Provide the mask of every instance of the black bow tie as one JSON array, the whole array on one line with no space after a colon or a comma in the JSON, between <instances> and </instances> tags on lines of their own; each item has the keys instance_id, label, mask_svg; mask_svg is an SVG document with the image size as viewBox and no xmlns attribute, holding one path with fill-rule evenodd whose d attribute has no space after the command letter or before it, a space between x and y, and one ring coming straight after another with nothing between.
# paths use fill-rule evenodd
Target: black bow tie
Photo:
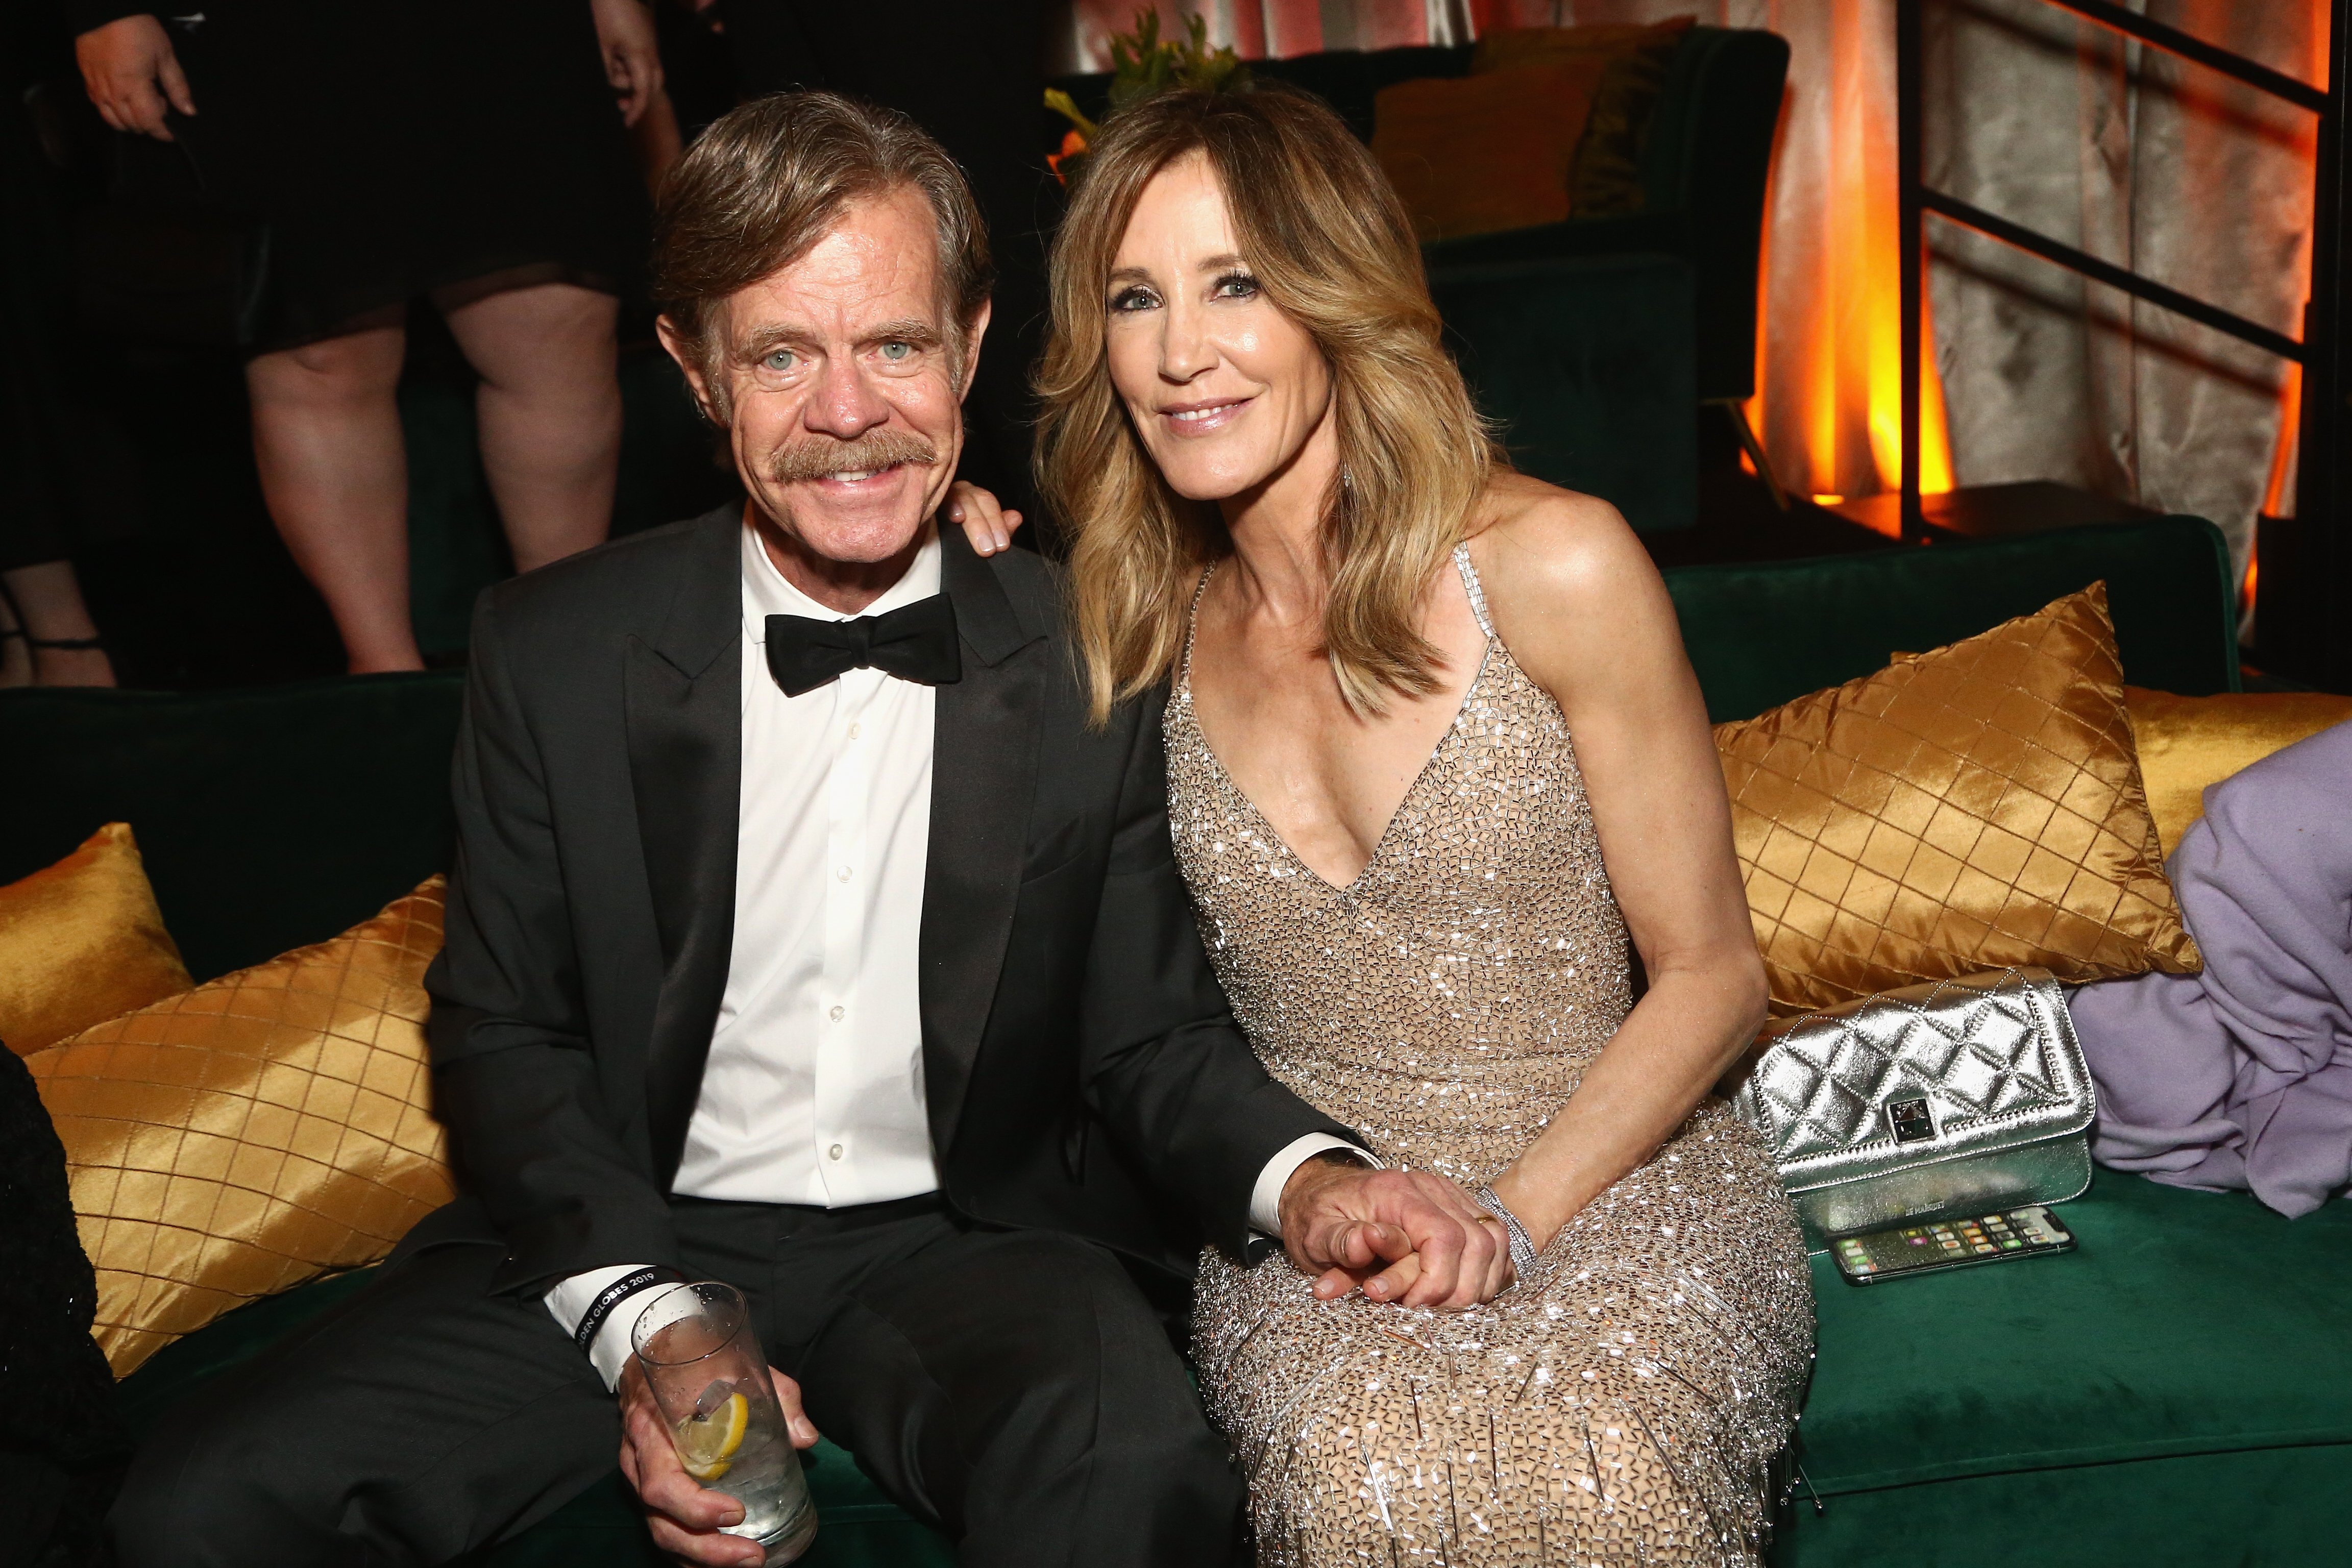
<instances>
[{"instance_id":1,"label":"black bow tie","mask_svg":"<svg viewBox=\"0 0 2352 1568\"><path fill-rule=\"evenodd\" d=\"M772 676L787 697L795 697L831 682L851 668L870 668L923 685L950 684L961 679L961 660L954 612L945 595L936 595L882 615L838 621L775 614L765 617L767 663Z\"/></svg>"}]
</instances>

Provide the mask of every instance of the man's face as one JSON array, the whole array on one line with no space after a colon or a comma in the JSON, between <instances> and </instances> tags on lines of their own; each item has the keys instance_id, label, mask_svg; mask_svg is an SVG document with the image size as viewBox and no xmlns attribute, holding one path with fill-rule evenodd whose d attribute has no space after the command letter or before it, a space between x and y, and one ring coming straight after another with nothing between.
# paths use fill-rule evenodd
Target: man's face
<instances>
[{"instance_id":1,"label":"man's face","mask_svg":"<svg viewBox=\"0 0 2352 1568\"><path fill-rule=\"evenodd\" d=\"M798 260L727 299L712 324L719 351L711 374L724 378L730 444L740 474L760 510L814 555L836 562L883 563L908 549L946 493L956 468L961 444L961 402L988 317L985 305L971 325L959 368L952 322L940 288L934 220L920 193L903 188L848 205L831 231ZM690 354L681 354L666 319L662 334L708 410L713 395Z\"/></svg>"}]
</instances>

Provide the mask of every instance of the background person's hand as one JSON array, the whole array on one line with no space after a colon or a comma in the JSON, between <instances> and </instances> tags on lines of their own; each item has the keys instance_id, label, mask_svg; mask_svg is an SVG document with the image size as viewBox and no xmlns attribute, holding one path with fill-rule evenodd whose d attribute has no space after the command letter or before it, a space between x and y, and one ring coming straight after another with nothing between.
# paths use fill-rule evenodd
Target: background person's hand
<instances>
[{"instance_id":1,"label":"background person's hand","mask_svg":"<svg viewBox=\"0 0 2352 1568\"><path fill-rule=\"evenodd\" d=\"M192 117L197 112L193 96L163 25L154 16L144 13L122 17L76 37L76 55L89 97L108 125L118 131L142 133L164 142L174 140L164 121L167 110Z\"/></svg>"},{"instance_id":2,"label":"background person's hand","mask_svg":"<svg viewBox=\"0 0 2352 1568\"><path fill-rule=\"evenodd\" d=\"M607 78L616 93L625 126L634 128L664 82L654 21L642 0L590 0Z\"/></svg>"},{"instance_id":3,"label":"background person's hand","mask_svg":"<svg viewBox=\"0 0 2352 1568\"><path fill-rule=\"evenodd\" d=\"M1425 1172L1377 1170L1310 1159L1295 1172L1283 1191L1281 1215L1286 1250L1299 1271L1315 1278L1314 1293L1320 1300L1335 1300L1360 1287L1371 1300L1454 1310L1491 1300L1513 1279L1506 1232L1462 1187Z\"/></svg>"},{"instance_id":4,"label":"background person's hand","mask_svg":"<svg viewBox=\"0 0 2352 1568\"><path fill-rule=\"evenodd\" d=\"M676 1454L668 1427L634 1356L625 1370L617 1393L624 1422L619 1466L647 1512L648 1528L657 1548L685 1562L717 1568L758 1568L765 1551L755 1541L719 1532L743 1520L743 1506L731 1496L702 1487L686 1473ZM808 1448L818 1440L818 1432L804 1413L797 1383L772 1367L770 1371L794 1447Z\"/></svg>"},{"instance_id":5,"label":"background person's hand","mask_svg":"<svg viewBox=\"0 0 2352 1568\"><path fill-rule=\"evenodd\" d=\"M975 552L984 557L1010 548L1013 532L1020 527L1024 519L1018 510L1002 508L993 493L959 479L952 483L940 514L949 521L961 524Z\"/></svg>"}]
</instances>

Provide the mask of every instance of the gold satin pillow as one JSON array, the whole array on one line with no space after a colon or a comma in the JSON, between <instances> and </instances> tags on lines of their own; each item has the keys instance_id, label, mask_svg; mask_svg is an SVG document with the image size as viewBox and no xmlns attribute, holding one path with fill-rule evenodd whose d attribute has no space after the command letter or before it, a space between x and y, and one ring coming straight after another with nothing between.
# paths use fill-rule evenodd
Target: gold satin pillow
<instances>
[{"instance_id":1,"label":"gold satin pillow","mask_svg":"<svg viewBox=\"0 0 2352 1568\"><path fill-rule=\"evenodd\" d=\"M2230 694L2191 698L2127 686L2124 691L2147 799L2165 856L2168 858L2190 825L2202 816L2202 791L2275 752L2338 723L2352 721L2352 697L2321 693Z\"/></svg>"},{"instance_id":2,"label":"gold satin pillow","mask_svg":"<svg viewBox=\"0 0 2352 1568\"><path fill-rule=\"evenodd\" d=\"M430 1115L423 972L442 945L444 886L438 876L341 936L239 972L90 1029L27 1060L66 1152L80 1239L97 1271L99 1300L93 1333L120 1378L159 1349L249 1300L382 1258L415 1221L453 1195L442 1130Z\"/></svg>"},{"instance_id":3,"label":"gold satin pillow","mask_svg":"<svg viewBox=\"0 0 2352 1568\"><path fill-rule=\"evenodd\" d=\"M2042 965L2066 982L2199 970L2202 961L2181 922L2140 782L2103 583L2028 616L1715 731L1732 805L1735 838L1776 1016L1811 1010L1903 985L2021 964Z\"/></svg>"},{"instance_id":4,"label":"gold satin pillow","mask_svg":"<svg viewBox=\"0 0 2352 1568\"><path fill-rule=\"evenodd\" d=\"M193 983L175 943L164 927L130 826L106 824L65 859L0 889L0 1040L24 1057L108 1018L189 989Z\"/></svg>"}]
</instances>

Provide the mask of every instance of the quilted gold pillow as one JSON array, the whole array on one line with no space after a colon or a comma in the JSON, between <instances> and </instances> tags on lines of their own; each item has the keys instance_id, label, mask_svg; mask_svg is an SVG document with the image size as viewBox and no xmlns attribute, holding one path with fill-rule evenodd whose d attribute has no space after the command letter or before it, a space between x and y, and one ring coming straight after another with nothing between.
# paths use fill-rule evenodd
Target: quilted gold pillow
<instances>
[{"instance_id":1,"label":"quilted gold pillow","mask_svg":"<svg viewBox=\"0 0 2352 1568\"><path fill-rule=\"evenodd\" d=\"M163 924L130 826L106 824L63 860L0 889L0 1039L19 1055L27 1055L100 1021L188 989L193 984L177 948Z\"/></svg>"},{"instance_id":2,"label":"quilted gold pillow","mask_svg":"<svg viewBox=\"0 0 2352 1568\"><path fill-rule=\"evenodd\" d=\"M423 973L443 941L444 886L438 876L337 939L295 951L97 1026L27 1059L65 1150L81 1241L98 1273L99 1300L93 1333L120 1377L160 1348L249 1300L380 1259L418 1218L453 1195L442 1131L429 1115Z\"/></svg>"},{"instance_id":3,"label":"quilted gold pillow","mask_svg":"<svg viewBox=\"0 0 2352 1568\"><path fill-rule=\"evenodd\" d=\"M2352 697L2315 692L2219 695L2195 698L2126 686L2125 696L2148 802L2164 853L2168 859L2186 830L2203 815L2203 790L2275 752L2336 724L2352 721Z\"/></svg>"},{"instance_id":4,"label":"quilted gold pillow","mask_svg":"<svg viewBox=\"0 0 2352 1568\"><path fill-rule=\"evenodd\" d=\"M2181 922L2142 787L2103 583L1978 636L1716 731L1749 903L1777 1016L1815 1009L1891 988L2019 964L2042 965L2068 982L2200 969L2202 961Z\"/></svg>"}]
</instances>

